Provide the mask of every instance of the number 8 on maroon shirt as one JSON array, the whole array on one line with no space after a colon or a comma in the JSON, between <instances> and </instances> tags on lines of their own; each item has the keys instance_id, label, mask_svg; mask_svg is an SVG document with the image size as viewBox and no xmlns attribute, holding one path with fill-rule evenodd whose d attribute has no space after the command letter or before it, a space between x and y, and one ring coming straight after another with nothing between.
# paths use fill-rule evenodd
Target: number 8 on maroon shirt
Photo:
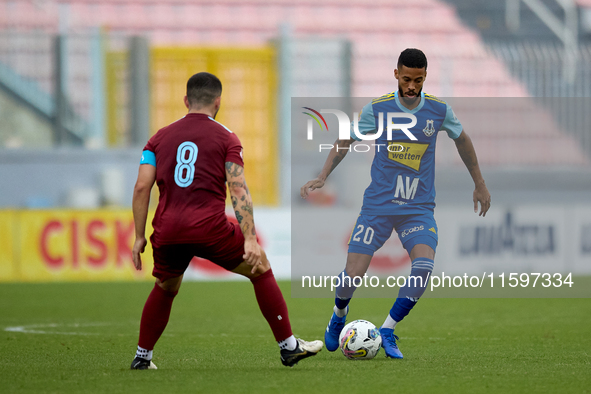
<instances>
[{"instance_id":1,"label":"number 8 on maroon shirt","mask_svg":"<svg viewBox=\"0 0 591 394\"><path fill-rule=\"evenodd\" d=\"M158 131L148 142L142 155L141 164L153 164L156 168L156 181L160 193L159 202L153 222L154 231L150 238L154 251L154 268L153 275L162 281L183 274L193 256L205 258L228 270L234 269L243 261L244 247L244 237L238 224L229 222L225 214L226 184L225 162L232 162L243 167L242 147L238 137L230 130L206 114L189 113L185 117Z\"/></svg>"}]
</instances>

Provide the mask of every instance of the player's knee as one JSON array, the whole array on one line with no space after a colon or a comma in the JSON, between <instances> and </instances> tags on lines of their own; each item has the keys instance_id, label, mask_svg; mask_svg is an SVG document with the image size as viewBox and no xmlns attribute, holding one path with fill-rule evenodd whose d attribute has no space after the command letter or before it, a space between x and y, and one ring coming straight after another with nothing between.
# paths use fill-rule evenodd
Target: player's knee
<instances>
[{"instance_id":1,"label":"player's knee","mask_svg":"<svg viewBox=\"0 0 591 394\"><path fill-rule=\"evenodd\" d=\"M404 246L410 251L409 255L412 260L423 257L433 260L435 256L435 251L437 244L437 240L434 238L427 235L420 235L410 240L408 245Z\"/></svg>"},{"instance_id":2,"label":"player's knee","mask_svg":"<svg viewBox=\"0 0 591 394\"><path fill-rule=\"evenodd\" d=\"M181 276L170 278L163 281L157 278L156 280L156 284L161 288L166 291L174 293L179 291L181 283L182 283L182 274Z\"/></svg>"},{"instance_id":3,"label":"player's knee","mask_svg":"<svg viewBox=\"0 0 591 394\"><path fill-rule=\"evenodd\" d=\"M252 266L248 264L244 261L237 267L231 271L244 276L250 279L253 279L267 272L271 268L270 263L264 251L262 251L261 258L261 263L257 265L256 270L252 273Z\"/></svg>"},{"instance_id":4,"label":"player's knee","mask_svg":"<svg viewBox=\"0 0 591 394\"><path fill-rule=\"evenodd\" d=\"M260 276L267 272L270 268L269 266L265 267L263 265L259 265L256 270L255 273L250 276L250 278L255 278Z\"/></svg>"},{"instance_id":5,"label":"player's knee","mask_svg":"<svg viewBox=\"0 0 591 394\"><path fill-rule=\"evenodd\" d=\"M270 263L266 256L265 252L263 251L261 258L261 264L257 265L257 269L253 275L253 277L257 277L265 273L271 269Z\"/></svg>"},{"instance_id":6,"label":"player's knee","mask_svg":"<svg viewBox=\"0 0 591 394\"><path fill-rule=\"evenodd\" d=\"M348 266L345 270L348 276L352 278L359 277L363 277L363 276L365 273L366 272L362 269L357 268L359 267L353 268L349 268Z\"/></svg>"},{"instance_id":7,"label":"player's knee","mask_svg":"<svg viewBox=\"0 0 591 394\"><path fill-rule=\"evenodd\" d=\"M347 260L346 266L345 270L348 276L353 277L363 277L367 271L371 260L372 256L363 254L349 253Z\"/></svg>"},{"instance_id":8,"label":"player's knee","mask_svg":"<svg viewBox=\"0 0 591 394\"><path fill-rule=\"evenodd\" d=\"M248 264L244 269L239 271L234 271L252 280L262 275L267 272L270 268L270 266L265 267L264 265L260 264L255 271L256 272L252 272L252 267Z\"/></svg>"}]
</instances>

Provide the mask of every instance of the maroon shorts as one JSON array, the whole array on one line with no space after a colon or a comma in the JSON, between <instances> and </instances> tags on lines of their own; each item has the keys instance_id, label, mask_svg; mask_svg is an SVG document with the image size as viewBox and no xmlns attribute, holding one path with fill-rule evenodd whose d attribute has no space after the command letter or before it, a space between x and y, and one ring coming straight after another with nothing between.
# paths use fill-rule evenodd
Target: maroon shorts
<instances>
[{"instance_id":1,"label":"maroon shorts","mask_svg":"<svg viewBox=\"0 0 591 394\"><path fill-rule=\"evenodd\" d=\"M244 237L238 224L230 222L226 234L214 241L199 243L168 244L153 247L154 266L152 275L163 282L171 278L178 277L184 273L194 256L206 259L227 270L231 271L237 267L243 260L244 250Z\"/></svg>"}]
</instances>

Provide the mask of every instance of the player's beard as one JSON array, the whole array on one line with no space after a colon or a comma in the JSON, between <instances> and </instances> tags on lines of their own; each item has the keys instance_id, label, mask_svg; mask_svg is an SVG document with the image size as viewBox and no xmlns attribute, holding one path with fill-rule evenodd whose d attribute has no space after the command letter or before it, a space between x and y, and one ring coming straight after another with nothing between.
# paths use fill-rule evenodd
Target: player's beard
<instances>
[{"instance_id":1,"label":"player's beard","mask_svg":"<svg viewBox=\"0 0 591 394\"><path fill-rule=\"evenodd\" d=\"M399 87L399 98L407 105L412 105L416 103L416 100L420 99L422 90L422 88L418 91L415 97L409 97L404 95L402 90Z\"/></svg>"},{"instance_id":2,"label":"player's beard","mask_svg":"<svg viewBox=\"0 0 591 394\"><path fill-rule=\"evenodd\" d=\"M218 107L213 115L213 119L215 119L217 115L218 111L219 113L219 109Z\"/></svg>"}]
</instances>

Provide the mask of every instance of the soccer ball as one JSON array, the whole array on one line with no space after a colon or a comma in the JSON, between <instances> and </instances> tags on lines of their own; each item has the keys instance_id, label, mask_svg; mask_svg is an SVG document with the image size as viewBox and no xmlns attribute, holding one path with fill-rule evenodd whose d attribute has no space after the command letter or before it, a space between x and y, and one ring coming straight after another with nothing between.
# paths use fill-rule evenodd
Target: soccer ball
<instances>
[{"instance_id":1,"label":"soccer ball","mask_svg":"<svg viewBox=\"0 0 591 394\"><path fill-rule=\"evenodd\" d=\"M375 325L368 321L364 320L355 320L346 325L341 332L339 338L339 346L344 355L349 359L370 359L374 358L381 348L382 339L378 330Z\"/></svg>"}]
</instances>

